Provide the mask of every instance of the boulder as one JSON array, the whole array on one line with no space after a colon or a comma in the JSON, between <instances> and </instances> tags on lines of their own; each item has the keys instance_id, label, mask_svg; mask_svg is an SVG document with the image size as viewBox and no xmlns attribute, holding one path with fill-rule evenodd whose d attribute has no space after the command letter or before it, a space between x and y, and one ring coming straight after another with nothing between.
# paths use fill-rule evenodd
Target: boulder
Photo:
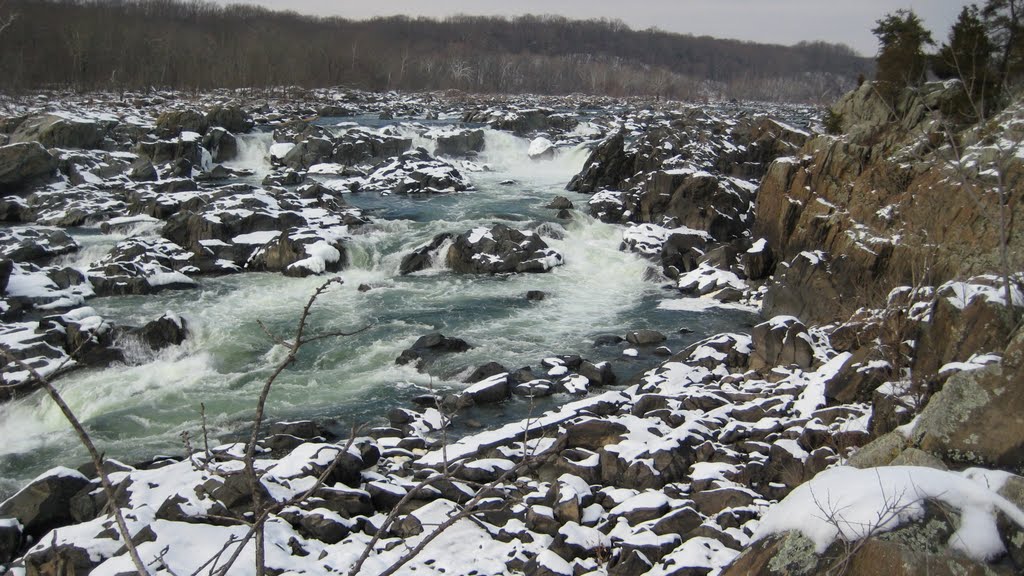
<instances>
[{"instance_id":1,"label":"boulder","mask_svg":"<svg viewBox=\"0 0 1024 576\"><path fill-rule=\"evenodd\" d=\"M793 316L777 316L766 322L756 325L752 330L753 350L751 357L750 369L764 371L777 367L795 365L806 371L814 363L814 351L806 326Z\"/></svg>"},{"instance_id":2,"label":"boulder","mask_svg":"<svg viewBox=\"0 0 1024 576\"><path fill-rule=\"evenodd\" d=\"M100 148L109 131L110 124L82 118L74 118L56 114L45 114L40 116L30 117L22 122L11 136L11 143L30 142L37 142L47 148L78 149L95 149Z\"/></svg>"},{"instance_id":3,"label":"boulder","mask_svg":"<svg viewBox=\"0 0 1024 576\"><path fill-rule=\"evenodd\" d=\"M409 364L415 364L418 368L442 354L465 352L473 347L461 338L447 337L440 333L432 333L421 337L408 349L402 352L396 360L396 364L402 365Z\"/></svg>"},{"instance_id":4,"label":"boulder","mask_svg":"<svg viewBox=\"0 0 1024 576\"><path fill-rule=\"evenodd\" d=\"M545 206L545 208L560 210L566 210L571 209L574 207L572 202L567 198L563 196L556 196L550 203Z\"/></svg>"},{"instance_id":5,"label":"boulder","mask_svg":"<svg viewBox=\"0 0 1024 576\"><path fill-rule=\"evenodd\" d=\"M478 228L458 236L448 251L446 262L454 273L492 274L518 272L546 272L563 262L561 255L550 248L539 235L533 232L513 229L503 224L498 224L490 229Z\"/></svg>"},{"instance_id":6,"label":"boulder","mask_svg":"<svg viewBox=\"0 0 1024 576\"><path fill-rule=\"evenodd\" d=\"M659 344L667 339L665 335L656 330L645 330L629 331L625 337L626 341L635 346L650 346Z\"/></svg>"},{"instance_id":7,"label":"boulder","mask_svg":"<svg viewBox=\"0 0 1024 576\"><path fill-rule=\"evenodd\" d=\"M220 163L227 162L234 159L237 155L238 151L238 145L237 140L234 134L220 127L211 128L204 136L202 143L203 147L209 151L212 156L213 162Z\"/></svg>"},{"instance_id":8,"label":"boulder","mask_svg":"<svg viewBox=\"0 0 1024 576\"><path fill-rule=\"evenodd\" d=\"M145 158L140 158L132 164L129 174L129 178L137 182L151 182L159 179L158 171L150 161Z\"/></svg>"},{"instance_id":9,"label":"boulder","mask_svg":"<svg viewBox=\"0 0 1024 576\"><path fill-rule=\"evenodd\" d=\"M157 319L149 322L142 327L129 331L129 335L136 337L152 350L161 350L172 345L180 345L189 334L186 321L178 315L168 312Z\"/></svg>"},{"instance_id":10,"label":"boulder","mask_svg":"<svg viewBox=\"0 0 1024 576\"><path fill-rule=\"evenodd\" d=\"M996 364L970 371L961 372L950 377L942 389L932 397L919 416L913 430L912 441L915 446L946 461L966 466L979 466L1011 470L1017 473L1024 472L1024 389L1020 384L1024 375L1021 369ZM1024 339L1019 332L1017 340Z\"/></svg>"},{"instance_id":11,"label":"boulder","mask_svg":"<svg viewBox=\"0 0 1024 576\"><path fill-rule=\"evenodd\" d=\"M400 275L406 275L429 268L434 264L436 253L445 243L454 239L456 235L449 233L437 234L429 243L420 246L407 255L403 256L399 269Z\"/></svg>"},{"instance_id":12,"label":"boulder","mask_svg":"<svg viewBox=\"0 0 1024 576\"><path fill-rule=\"evenodd\" d=\"M206 115L198 111L185 109L187 110L172 110L161 113L156 120L156 127L161 136L165 138L175 137L179 136L182 132L193 132L201 135L205 133L210 125L209 121Z\"/></svg>"},{"instance_id":13,"label":"boulder","mask_svg":"<svg viewBox=\"0 0 1024 576\"><path fill-rule=\"evenodd\" d=\"M39 143L31 142L0 146L0 193L17 193L31 185L49 178L55 174L58 166L58 160Z\"/></svg>"},{"instance_id":14,"label":"boulder","mask_svg":"<svg viewBox=\"0 0 1024 576\"><path fill-rule=\"evenodd\" d=\"M484 148L485 144L484 131L479 129L469 129L449 132L438 135L435 141L436 143L434 154L454 157L471 155L473 153L481 152Z\"/></svg>"},{"instance_id":15,"label":"boulder","mask_svg":"<svg viewBox=\"0 0 1024 576\"><path fill-rule=\"evenodd\" d=\"M0 504L0 517L14 518L22 525L25 534L37 539L54 528L66 525L73 521L70 510L71 499L81 490L90 484L89 479L79 472L65 468L54 468L34 480L27 486Z\"/></svg>"},{"instance_id":16,"label":"boulder","mask_svg":"<svg viewBox=\"0 0 1024 576\"><path fill-rule=\"evenodd\" d=\"M567 190L584 193L594 193L604 189L618 189L623 181L635 174L632 156L625 152L625 132L620 130L607 138L596 147L587 159L581 172L574 176L567 186Z\"/></svg>"},{"instance_id":17,"label":"boulder","mask_svg":"<svg viewBox=\"0 0 1024 576\"><path fill-rule=\"evenodd\" d=\"M209 126L222 128L228 132L238 134L248 132L254 126L254 122L251 116L241 108L235 105L217 105L206 111L206 119Z\"/></svg>"}]
</instances>

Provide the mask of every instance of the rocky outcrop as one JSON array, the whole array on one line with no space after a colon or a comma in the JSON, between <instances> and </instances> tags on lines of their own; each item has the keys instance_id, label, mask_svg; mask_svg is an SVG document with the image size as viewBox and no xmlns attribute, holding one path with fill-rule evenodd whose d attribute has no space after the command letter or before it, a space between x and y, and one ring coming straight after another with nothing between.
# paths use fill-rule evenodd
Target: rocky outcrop
<instances>
[{"instance_id":1,"label":"rocky outcrop","mask_svg":"<svg viewBox=\"0 0 1024 576\"><path fill-rule=\"evenodd\" d=\"M997 186L982 174L988 165L1003 175L1006 189L1019 187L1020 162L979 139L974 128L958 134L966 143L961 152L976 165L959 171L948 157L949 149L935 146L947 140L938 129L943 102L960 90L955 84L931 85L904 94L898 101L894 118L868 83L833 107L843 116L844 136L814 136L795 156L779 159L771 165L758 192L754 235L764 237L781 261L792 261L800 252L820 251L827 256L832 278L830 291L843 299L857 298L863 286L877 286L881 296L890 288L929 274L935 283L993 269L998 266L999 218L993 194L980 192ZM1024 109L1016 104L991 122L997 130L1007 130ZM835 309L807 310L802 317L809 320L833 320ZM1010 253L1024 251L1023 236L1010 235ZM1010 202L1008 218L1016 221L1021 203Z\"/></svg>"},{"instance_id":2,"label":"rocky outcrop","mask_svg":"<svg viewBox=\"0 0 1024 576\"><path fill-rule=\"evenodd\" d=\"M447 251L446 262L448 266L454 273L493 274L519 272L546 272L562 264L563 258L559 253L551 249L538 234L530 231L522 231L510 228L503 224L498 224L490 229L478 228L458 236Z\"/></svg>"},{"instance_id":3,"label":"rocky outcrop","mask_svg":"<svg viewBox=\"0 0 1024 576\"><path fill-rule=\"evenodd\" d=\"M485 143L484 132L479 129L468 129L448 132L440 133L435 136L435 144L434 155L454 157L466 156L483 151Z\"/></svg>"},{"instance_id":4,"label":"rocky outcrop","mask_svg":"<svg viewBox=\"0 0 1024 576\"><path fill-rule=\"evenodd\" d=\"M383 162L374 167L360 186L360 191L374 191L384 194L431 194L460 192L470 189L471 185L455 167L449 163L432 157L426 150L420 148L404 153L392 160Z\"/></svg>"}]
</instances>

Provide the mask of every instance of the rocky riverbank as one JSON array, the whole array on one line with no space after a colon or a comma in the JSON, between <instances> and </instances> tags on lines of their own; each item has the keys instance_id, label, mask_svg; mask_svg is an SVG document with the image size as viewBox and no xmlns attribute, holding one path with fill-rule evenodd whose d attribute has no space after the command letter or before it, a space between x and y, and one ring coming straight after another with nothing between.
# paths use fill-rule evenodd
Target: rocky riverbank
<instances>
[{"instance_id":1,"label":"rocky riverbank","mask_svg":"<svg viewBox=\"0 0 1024 576\"><path fill-rule=\"evenodd\" d=\"M758 306L765 320L746 333L721 333L674 351L662 334L636 330L599 343L658 359L655 368L621 379L613 362L591 361L570 350L538 360L531 368L479 365L463 389L428 395L388 412L388 423L341 439L313 420L268 426L257 453L261 498L282 504L266 525L267 571L277 574L348 573L365 551L361 574L380 574L423 543L401 573L611 575L806 574L843 570L851 574L1015 574L1024 567L1024 442L1022 291L999 275L999 236L988 196L971 197L968 183L1004 191L1009 221L1020 220L1020 107L1012 106L987 127L956 126L965 162L947 160L942 102L956 96L957 85L929 85L888 112L867 84L835 105L844 134L822 135L809 110L780 107L760 116L724 106L714 112L670 104L654 107L571 101L499 101L474 109L430 96L396 98L311 92L308 103L222 104L198 113L144 100L133 109L160 110L154 123L95 115L100 137L65 117L33 113L7 123L12 170L2 171L7 219L58 226L15 231L6 243L8 340L42 371L94 347L97 358L117 349L116 329L80 306L93 295L190 288L195 275L261 270L300 275L344 271L349 234L375 220L345 202L342 192L439 194L464 192L480 145L473 126L419 133L437 146L431 152L389 127L334 133L292 118L310 113L337 115L324 100L344 98L346 114L451 116L528 136L538 145L590 142L591 156L567 188L588 196L557 198L550 205L572 219L576 203L598 219L624 226L622 247L651 260L649 274L677 296L668 307ZM108 460L107 468L141 556L156 574L204 573L227 560L252 518L253 495L241 470L242 444L228 444L133 465ZM1 505L0 560L11 574L125 573L133 570L98 482L86 469L52 469ZM456 274L545 273L564 259L543 241L556 232L497 226L438 236L402 259L402 274L442 264ZM122 225L126 218L162 222L160 240L127 239L81 278L48 262L74 247L58 228L86 221ZM234 134L255 125L274 126L273 167L262 185L211 184ZM396 360L429 371L434 358L469 349L456 335L427 334ZM477 421L492 405L531 404L553 394L559 405L496 428ZM187 328L172 315L158 321L163 328L123 329L159 347ZM230 573L253 572L251 542ZM1010 254L1021 255L1020 233L1008 235ZM601 110L580 130L580 110ZM27 380L8 366L7 382Z\"/></svg>"}]
</instances>

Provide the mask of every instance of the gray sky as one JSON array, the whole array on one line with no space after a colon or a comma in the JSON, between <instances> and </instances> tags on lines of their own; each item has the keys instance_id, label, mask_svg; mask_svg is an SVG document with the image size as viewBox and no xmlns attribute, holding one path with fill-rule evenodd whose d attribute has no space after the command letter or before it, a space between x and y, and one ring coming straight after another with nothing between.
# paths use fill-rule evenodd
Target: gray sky
<instances>
[{"instance_id":1,"label":"gray sky","mask_svg":"<svg viewBox=\"0 0 1024 576\"><path fill-rule=\"evenodd\" d=\"M355 19L398 14L439 17L456 14L487 15L556 14L574 18L619 18L635 29L659 28L668 31L763 42L793 44L802 40L823 40L847 44L867 56L874 56L878 45L870 30L878 18L899 8L912 8L923 20L937 42L943 42L961 7L969 3L962 0L615 0L305 0L241 0L274 8L321 15L336 15ZM238 0L215 0L224 5Z\"/></svg>"}]
</instances>

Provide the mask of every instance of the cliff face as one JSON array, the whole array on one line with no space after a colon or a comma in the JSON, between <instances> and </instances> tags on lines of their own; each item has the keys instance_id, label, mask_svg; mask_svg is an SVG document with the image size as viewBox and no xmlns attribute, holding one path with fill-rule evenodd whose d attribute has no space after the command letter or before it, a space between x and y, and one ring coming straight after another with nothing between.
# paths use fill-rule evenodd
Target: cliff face
<instances>
[{"instance_id":1,"label":"cliff face","mask_svg":"<svg viewBox=\"0 0 1024 576\"><path fill-rule=\"evenodd\" d=\"M807 141L798 154L771 163L758 193L754 234L764 236L781 257L775 276L790 286L788 295L776 289L769 293L766 313L797 313L813 320L829 320L831 315L876 300L894 286L923 282L933 283L999 269L1000 223L999 192L1005 192L1007 220L1011 268L1020 269L1024 235L1012 227L1022 219L1021 194L1022 159L1017 152L1024 137L1024 106L1018 101L999 116L979 126L959 127L942 111L949 109L961 93L958 83L934 84L904 94L892 109L878 96L870 82L841 99L832 109L841 119L842 135L819 135ZM796 258L803 252L817 251L814 259Z\"/></svg>"}]
</instances>

